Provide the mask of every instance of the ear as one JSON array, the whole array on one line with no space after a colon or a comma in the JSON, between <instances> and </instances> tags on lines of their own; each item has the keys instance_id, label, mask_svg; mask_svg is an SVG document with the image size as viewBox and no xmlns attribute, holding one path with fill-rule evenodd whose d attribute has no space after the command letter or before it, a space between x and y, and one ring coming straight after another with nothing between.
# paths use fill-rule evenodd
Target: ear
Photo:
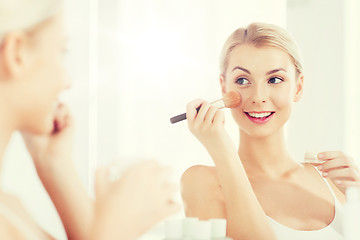
<instances>
[{"instance_id":1,"label":"ear","mask_svg":"<svg viewBox=\"0 0 360 240\"><path fill-rule=\"evenodd\" d=\"M223 74L221 74L220 77L220 83L222 92L222 96L223 95L227 93L226 86L226 82L225 78Z\"/></svg>"},{"instance_id":2,"label":"ear","mask_svg":"<svg viewBox=\"0 0 360 240\"><path fill-rule=\"evenodd\" d=\"M11 79L20 74L23 70L26 56L26 37L24 33L17 32L13 32L5 35L1 44L0 51L0 61L2 64L2 70L6 77Z\"/></svg>"},{"instance_id":3,"label":"ear","mask_svg":"<svg viewBox=\"0 0 360 240\"><path fill-rule=\"evenodd\" d=\"M296 92L294 98L294 102L296 102L300 101L301 98L303 93L304 81L304 77L302 73L300 73L297 80L296 87Z\"/></svg>"}]
</instances>

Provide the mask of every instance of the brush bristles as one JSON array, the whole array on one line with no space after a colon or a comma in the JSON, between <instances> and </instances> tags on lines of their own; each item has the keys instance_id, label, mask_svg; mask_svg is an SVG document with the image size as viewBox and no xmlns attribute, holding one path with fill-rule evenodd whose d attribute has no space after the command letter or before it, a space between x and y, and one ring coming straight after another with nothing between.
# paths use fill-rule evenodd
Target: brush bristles
<instances>
[{"instance_id":1,"label":"brush bristles","mask_svg":"<svg viewBox=\"0 0 360 240\"><path fill-rule=\"evenodd\" d=\"M227 108L233 108L237 107L240 103L241 101L241 97L239 93L234 91L230 91L224 95L223 100L224 103Z\"/></svg>"}]
</instances>

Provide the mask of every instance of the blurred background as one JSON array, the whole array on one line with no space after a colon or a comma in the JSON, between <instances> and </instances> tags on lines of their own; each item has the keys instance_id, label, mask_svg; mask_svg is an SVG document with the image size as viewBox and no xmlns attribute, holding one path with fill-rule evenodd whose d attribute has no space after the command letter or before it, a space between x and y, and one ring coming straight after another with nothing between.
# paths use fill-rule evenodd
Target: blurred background
<instances>
[{"instance_id":1,"label":"blurred background","mask_svg":"<svg viewBox=\"0 0 360 240\"><path fill-rule=\"evenodd\" d=\"M186 103L195 98L201 98L211 101L221 97L219 82L219 54L225 40L237 27L246 27L250 22L261 21L280 25L288 29L297 40L303 54L305 70L305 91L302 100L296 104L292 118L287 126L289 147L295 159L301 162L305 151L342 150L360 162L360 96L357 92L360 88L360 81L357 70L360 65L360 27L359 2L355 0L234 0L218 1L212 0L184 1L166 0L79 0L75 1L65 0L65 11L69 40L66 64L74 82L71 90L62 97L70 104L76 120L76 130L74 160L84 183L92 194L93 173L96 167L118 160L124 167L138 161L153 159L174 168L174 181L178 182L182 173L189 167L196 164L212 165L212 161L202 146L187 130L186 121L171 126L169 118L185 111ZM14 134L5 158L2 183L8 191L20 197L38 223L58 239L66 239L61 223L36 174L19 136ZM163 226L161 223L145 235L142 239L163 239ZM238 131L226 109L226 127L236 143ZM181 218L185 216L181 212L171 218ZM181 201L179 193L177 199Z\"/></svg>"}]
</instances>

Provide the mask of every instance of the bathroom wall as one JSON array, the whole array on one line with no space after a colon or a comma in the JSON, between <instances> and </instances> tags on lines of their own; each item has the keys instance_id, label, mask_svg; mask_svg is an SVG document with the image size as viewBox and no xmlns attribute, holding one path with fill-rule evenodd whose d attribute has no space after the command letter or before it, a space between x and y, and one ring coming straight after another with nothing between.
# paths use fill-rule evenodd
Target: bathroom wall
<instances>
[{"instance_id":1,"label":"bathroom wall","mask_svg":"<svg viewBox=\"0 0 360 240\"><path fill-rule=\"evenodd\" d=\"M76 129L74 143L76 151L74 153L74 161L83 182L87 185L89 184L89 139L89 77L89 0L79 0L75 1L65 0L65 22L68 35L68 52L65 58L65 63L69 74L72 79L72 87L70 91L64 93L61 97L65 102L69 103L75 119ZM41 226L57 239L66 239L65 233L55 209L37 176L30 157L27 152L20 135L17 132L12 138L9 144L2 166L1 184L8 192L17 196L21 199L28 211Z\"/></svg>"},{"instance_id":2,"label":"bathroom wall","mask_svg":"<svg viewBox=\"0 0 360 240\"><path fill-rule=\"evenodd\" d=\"M360 63L358 57L359 49L355 43L355 39L359 39L359 17L356 18L355 14L350 14L349 10L360 9L357 1L327 0L287 0L287 28L295 37L303 54L304 64L304 76L305 88L303 98L295 107L293 116L288 127L289 147L298 160L302 160L305 151L320 151L341 150L351 155L359 161L359 151L356 147L359 143L359 128L357 123L360 115L359 108L360 99L355 93L355 89L359 89L359 84L354 70Z\"/></svg>"}]
</instances>

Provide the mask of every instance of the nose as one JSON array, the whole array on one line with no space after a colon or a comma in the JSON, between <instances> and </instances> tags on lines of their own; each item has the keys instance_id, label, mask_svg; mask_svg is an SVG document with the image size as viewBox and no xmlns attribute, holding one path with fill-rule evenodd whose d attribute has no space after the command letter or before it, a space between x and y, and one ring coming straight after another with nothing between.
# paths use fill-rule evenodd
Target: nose
<instances>
[{"instance_id":1,"label":"nose","mask_svg":"<svg viewBox=\"0 0 360 240\"><path fill-rule=\"evenodd\" d=\"M251 103L255 104L262 103L266 103L268 100L268 92L266 87L261 85L257 85L252 89L254 89L252 94L251 97Z\"/></svg>"}]
</instances>

